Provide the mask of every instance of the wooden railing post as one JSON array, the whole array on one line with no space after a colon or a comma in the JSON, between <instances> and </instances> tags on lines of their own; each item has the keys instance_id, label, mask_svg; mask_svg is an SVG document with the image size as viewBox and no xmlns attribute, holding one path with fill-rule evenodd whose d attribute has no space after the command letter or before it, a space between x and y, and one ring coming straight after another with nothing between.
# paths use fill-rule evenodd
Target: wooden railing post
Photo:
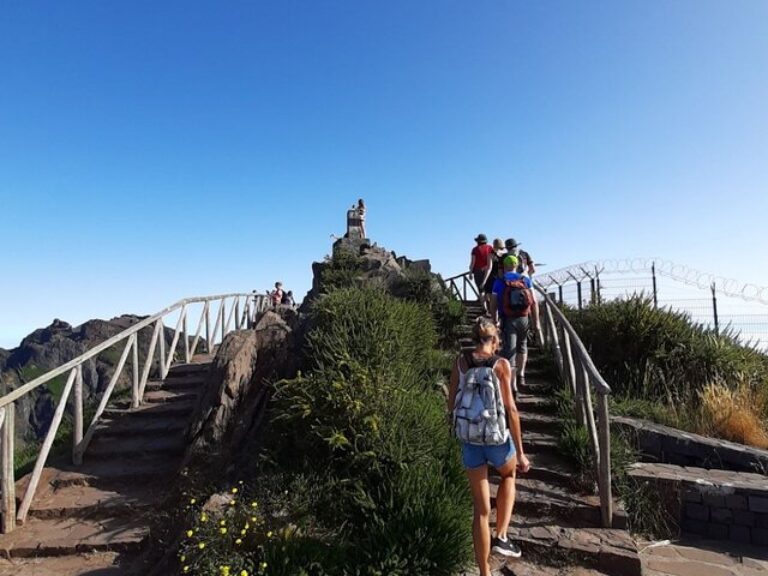
<instances>
[{"instance_id":1,"label":"wooden railing post","mask_svg":"<svg viewBox=\"0 0 768 576\"><path fill-rule=\"evenodd\" d=\"M139 385L138 396L139 402L141 402L152 365L154 359L155 351L157 345L158 337L160 336L161 322L159 321L155 323L155 327L145 361L144 367Z\"/></svg>"},{"instance_id":2,"label":"wooden railing post","mask_svg":"<svg viewBox=\"0 0 768 576\"><path fill-rule=\"evenodd\" d=\"M158 374L161 380L165 378L166 351L165 330L164 324L162 318L157 320L159 327L159 359Z\"/></svg>"},{"instance_id":3,"label":"wooden railing post","mask_svg":"<svg viewBox=\"0 0 768 576\"><path fill-rule=\"evenodd\" d=\"M43 470L60 424L77 374L77 369L73 368L70 372L69 376L54 414L48 431L38 456L25 493L17 514L17 521L24 524Z\"/></svg>"},{"instance_id":4,"label":"wooden railing post","mask_svg":"<svg viewBox=\"0 0 768 576\"><path fill-rule=\"evenodd\" d=\"M131 336L132 340L132 408L138 408L140 404L139 387L139 372L138 339L138 333L135 333Z\"/></svg>"},{"instance_id":5,"label":"wooden railing post","mask_svg":"<svg viewBox=\"0 0 768 576\"><path fill-rule=\"evenodd\" d=\"M1 475L0 486L2 493L2 533L12 532L16 526L16 500L14 467L15 441L15 406L13 402L0 409L3 415L2 432Z\"/></svg>"},{"instance_id":6,"label":"wooden railing post","mask_svg":"<svg viewBox=\"0 0 768 576\"><path fill-rule=\"evenodd\" d=\"M600 438L599 481L602 518L603 527L611 527L613 523L613 510L611 476L611 455L610 422L608 408L608 398L606 394L598 392L598 411L599 434Z\"/></svg>"},{"instance_id":7,"label":"wooden railing post","mask_svg":"<svg viewBox=\"0 0 768 576\"><path fill-rule=\"evenodd\" d=\"M235 328L236 330L240 330L241 326L240 309L240 299L238 296L235 300L234 308L235 320Z\"/></svg>"},{"instance_id":8,"label":"wooden railing post","mask_svg":"<svg viewBox=\"0 0 768 576\"><path fill-rule=\"evenodd\" d=\"M206 352L211 354L212 346L211 340L210 321L210 315L209 302L206 302L204 311L205 317L205 323L206 345Z\"/></svg>"},{"instance_id":9,"label":"wooden railing post","mask_svg":"<svg viewBox=\"0 0 768 576\"><path fill-rule=\"evenodd\" d=\"M570 338L569 334L564 329L563 334L563 343L565 366L566 374L567 378L566 379L572 393L576 398L575 372L575 368Z\"/></svg>"},{"instance_id":10,"label":"wooden railing post","mask_svg":"<svg viewBox=\"0 0 768 576\"><path fill-rule=\"evenodd\" d=\"M187 319L186 313L183 318L182 328L182 332L184 341L184 353L185 363L190 363L190 345L188 332Z\"/></svg>"},{"instance_id":11,"label":"wooden railing post","mask_svg":"<svg viewBox=\"0 0 768 576\"><path fill-rule=\"evenodd\" d=\"M72 458L74 466L78 466L82 464L82 454L80 450L80 446L83 439L83 382L82 363L76 367L76 376L74 386L74 397L73 401L74 407L74 412Z\"/></svg>"}]
</instances>

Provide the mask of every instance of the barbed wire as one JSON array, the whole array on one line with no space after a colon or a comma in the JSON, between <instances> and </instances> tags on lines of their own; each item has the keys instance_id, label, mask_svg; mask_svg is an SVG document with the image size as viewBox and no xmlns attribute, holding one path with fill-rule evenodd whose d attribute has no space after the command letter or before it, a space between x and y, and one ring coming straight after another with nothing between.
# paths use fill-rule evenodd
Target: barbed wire
<instances>
[{"instance_id":1,"label":"barbed wire","mask_svg":"<svg viewBox=\"0 0 768 576\"><path fill-rule=\"evenodd\" d=\"M558 286L574 281L581 281L593 279L604 273L616 273L621 274L643 272L650 272L655 265L656 274L702 289L710 289L713 284L720 294L768 305L768 287L738 281L738 280L702 271L661 258L641 257L637 258L615 259L596 261L588 261L566 267L550 272L536 275L536 279L543 287Z\"/></svg>"}]
</instances>

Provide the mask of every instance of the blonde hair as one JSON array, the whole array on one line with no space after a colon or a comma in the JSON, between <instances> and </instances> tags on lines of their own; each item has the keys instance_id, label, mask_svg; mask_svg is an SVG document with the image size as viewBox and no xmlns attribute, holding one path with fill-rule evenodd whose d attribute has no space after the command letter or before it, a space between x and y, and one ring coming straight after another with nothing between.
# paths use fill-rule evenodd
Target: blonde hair
<instances>
[{"instance_id":1,"label":"blonde hair","mask_svg":"<svg viewBox=\"0 0 768 576\"><path fill-rule=\"evenodd\" d=\"M479 317L473 326L472 331L472 335L474 340L479 343L482 342L484 343L489 341L494 337L498 337L498 329L495 323L490 318L484 317Z\"/></svg>"}]
</instances>

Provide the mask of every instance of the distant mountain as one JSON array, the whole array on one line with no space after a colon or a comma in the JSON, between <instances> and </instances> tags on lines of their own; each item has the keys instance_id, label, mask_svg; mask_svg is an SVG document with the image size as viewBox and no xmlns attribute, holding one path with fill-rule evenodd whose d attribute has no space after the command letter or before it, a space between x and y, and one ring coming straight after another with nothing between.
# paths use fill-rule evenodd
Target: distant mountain
<instances>
[{"instance_id":1,"label":"distant mountain","mask_svg":"<svg viewBox=\"0 0 768 576\"><path fill-rule=\"evenodd\" d=\"M67 362L140 321L146 317L133 315L123 315L107 321L98 319L90 320L75 328L66 322L56 319L48 326L34 331L22 340L18 347L10 350L0 349L0 379L3 393L10 391ZM67 374L62 374L16 402L16 422L18 439L25 441L43 438L48 429L54 410L67 379ZM84 397L86 403L93 402L107 386L126 343L123 341L99 354L96 358L85 363L83 367ZM139 354L141 367L148 350L153 328L149 326L139 331ZM132 366L128 361L117 384L116 392L129 387L132 376ZM172 341L173 330L166 327L165 336L168 345Z\"/></svg>"}]
</instances>

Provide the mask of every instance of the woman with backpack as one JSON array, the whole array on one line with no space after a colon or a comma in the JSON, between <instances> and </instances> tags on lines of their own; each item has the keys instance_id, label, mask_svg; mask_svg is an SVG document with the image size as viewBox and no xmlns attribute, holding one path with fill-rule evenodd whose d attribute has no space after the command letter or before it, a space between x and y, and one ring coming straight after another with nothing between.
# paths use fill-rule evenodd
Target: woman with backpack
<instances>
[{"instance_id":1,"label":"woman with backpack","mask_svg":"<svg viewBox=\"0 0 768 576\"><path fill-rule=\"evenodd\" d=\"M448 407L452 411L455 434L462 444L462 457L469 481L473 502L473 539L475 555L481 576L491 576L489 560L491 550L507 557L517 558L521 556L520 548L507 539L507 534L515 498L515 471L527 472L531 466L523 451L520 421L511 388L511 368L508 360L496 355L500 343L498 329L492 319L481 317L473 327L473 337L476 343L475 349L459 356L454 365L449 386ZM491 509L488 464L495 468L501 477L496 498L497 506L496 537L491 540L489 521Z\"/></svg>"}]
</instances>

